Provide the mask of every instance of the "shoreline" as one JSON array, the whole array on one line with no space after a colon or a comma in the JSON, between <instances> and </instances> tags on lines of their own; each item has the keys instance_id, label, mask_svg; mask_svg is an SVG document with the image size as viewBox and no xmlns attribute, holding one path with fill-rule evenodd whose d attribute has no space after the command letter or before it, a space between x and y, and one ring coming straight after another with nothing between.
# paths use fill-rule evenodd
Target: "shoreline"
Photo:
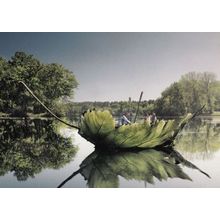
<instances>
[{"instance_id":1,"label":"shoreline","mask_svg":"<svg viewBox=\"0 0 220 220\"><path fill-rule=\"evenodd\" d=\"M53 120L54 118L55 117L50 117L34 116L21 117L15 116L10 116L6 117L4 116L0 116L0 120L7 120L5 119L12 120L25 120L32 119L30 120L35 119L48 120ZM180 116L157 116L157 118L161 119L165 119L180 118L184 117L184 115ZM220 115L198 115L200 116L196 116L196 118L212 118L219 117L220 119ZM142 117L139 117L139 119L142 119Z\"/></svg>"}]
</instances>

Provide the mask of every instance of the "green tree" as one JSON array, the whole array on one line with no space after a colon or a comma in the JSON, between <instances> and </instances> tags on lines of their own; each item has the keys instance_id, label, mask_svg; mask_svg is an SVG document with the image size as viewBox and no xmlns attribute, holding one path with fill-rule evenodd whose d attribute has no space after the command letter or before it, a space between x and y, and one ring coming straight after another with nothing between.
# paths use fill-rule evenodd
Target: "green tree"
<instances>
[{"instance_id":1,"label":"green tree","mask_svg":"<svg viewBox=\"0 0 220 220\"><path fill-rule=\"evenodd\" d=\"M206 72L205 72L199 75L200 79L199 81L201 90L201 94L203 94L205 105L206 103L206 110L208 113L212 113L214 110L214 104L216 100L216 99L219 95L214 91L217 89L219 93L219 91L220 87L217 88L216 85L216 78L215 74Z\"/></svg>"},{"instance_id":2,"label":"green tree","mask_svg":"<svg viewBox=\"0 0 220 220\"><path fill-rule=\"evenodd\" d=\"M176 82L172 84L163 92L162 93L162 97L157 100L156 103L156 112L161 115L167 115L171 116L173 115L177 116L185 114L184 97L183 99L182 89L179 83Z\"/></svg>"},{"instance_id":3,"label":"green tree","mask_svg":"<svg viewBox=\"0 0 220 220\"><path fill-rule=\"evenodd\" d=\"M194 112L201 108L201 107L205 105L205 108L203 109L203 113L211 114L219 105L220 108L220 83L216 79L215 74L207 72L201 73L191 72L182 76L178 82L174 83L167 88L162 94L160 98L156 100L156 110L157 114L162 115L182 115L188 112Z\"/></svg>"},{"instance_id":4,"label":"green tree","mask_svg":"<svg viewBox=\"0 0 220 220\"><path fill-rule=\"evenodd\" d=\"M16 52L14 56L8 61L0 59L0 87L1 91L0 100L1 100L0 104L1 108L0 111L10 113L16 115L26 115L29 113L41 113L45 111L28 93L22 85L21 85L16 82L20 80L26 83L33 91L48 107L52 108L60 102L66 97L72 97L74 93L73 92L78 84L73 73L65 68L61 65L57 64L44 64L42 63L31 55L28 55L23 52Z\"/></svg>"},{"instance_id":5,"label":"green tree","mask_svg":"<svg viewBox=\"0 0 220 220\"><path fill-rule=\"evenodd\" d=\"M210 114L214 111L214 107L215 101L219 95L216 91L216 90L220 91L220 87L217 87L216 84L217 82L215 74L207 72L199 73L192 72L182 76L181 80L179 82L183 89L183 92L184 102L188 111L194 112L200 108L204 105L205 105L204 112Z\"/></svg>"},{"instance_id":6,"label":"green tree","mask_svg":"<svg viewBox=\"0 0 220 220\"><path fill-rule=\"evenodd\" d=\"M220 81L215 81L217 82L213 83L212 89L215 97L214 104L214 110L216 111L220 111Z\"/></svg>"}]
</instances>

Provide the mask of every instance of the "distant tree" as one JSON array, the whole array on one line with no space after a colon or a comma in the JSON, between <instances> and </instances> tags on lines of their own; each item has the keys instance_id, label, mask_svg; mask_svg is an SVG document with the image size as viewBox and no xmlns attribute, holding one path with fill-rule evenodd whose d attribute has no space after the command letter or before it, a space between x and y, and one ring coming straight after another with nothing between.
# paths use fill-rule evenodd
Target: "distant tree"
<instances>
[{"instance_id":1,"label":"distant tree","mask_svg":"<svg viewBox=\"0 0 220 220\"><path fill-rule=\"evenodd\" d=\"M220 81L217 81L213 84L212 89L212 90L214 94L215 99L214 102L214 110L216 111L220 111Z\"/></svg>"},{"instance_id":2,"label":"distant tree","mask_svg":"<svg viewBox=\"0 0 220 220\"><path fill-rule=\"evenodd\" d=\"M201 89L201 93L203 94L205 101L204 101L206 105L206 110L208 113L212 113L214 110L214 104L218 96L220 96L219 94L215 93L216 85L218 85L216 79L216 75L212 73L205 72L202 74L200 74L200 79L199 81ZM220 87L218 87L218 92L220 92Z\"/></svg>"},{"instance_id":3,"label":"distant tree","mask_svg":"<svg viewBox=\"0 0 220 220\"><path fill-rule=\"evenodd\" d=\"M193 112L205 105L205 107L204 112L209 113L209 114L213 112L214 108L214 104L216 99L218 95L215 93L214 89L216 82L216 78L215 74L207 72L202 73L198 73L192 72L182 76L181 80L179 82L182 88L184 101L186 107L188 112Z\"/></svg>"},{"instance_id":4,"label":"distant tree","mask_svg":"<svg viewBox=\"0 0 220 220\"><path fill-rule=\"evenodd\" d=\"M218 105L220 110L220 82L216 80L215 74L207 72L201 73L191 72L182 76L180 80L172 84L166 89L162 93L160 98L156 100L155 107L157 114L162 115L182 115L188 112L194 112L198 110L205 105L203 112L209 114L213 113L214 109L215 110Z\"/></svg>"},{"instance_id":5,"label":"distant tree","mask_svg":"<svg viewBox=\"0 0 220 220\"><path fill-rule=\"evenodd\" d=\"M161 115L171 115L169 116L176 115L174 116L182 115L185 113L184 98L183 99L182 89L178 82L174 82L176 83L171 84L166 90L162 92L162 97L157 100L156 101L156 112Z\"/></svg>"}]
</instances>

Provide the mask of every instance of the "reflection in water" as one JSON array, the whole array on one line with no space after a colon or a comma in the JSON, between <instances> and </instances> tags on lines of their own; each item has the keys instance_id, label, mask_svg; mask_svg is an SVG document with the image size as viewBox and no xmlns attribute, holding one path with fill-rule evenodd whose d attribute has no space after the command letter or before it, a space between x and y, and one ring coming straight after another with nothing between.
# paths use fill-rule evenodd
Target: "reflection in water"
<instances>
[{"instance_id":1,"label":"reflection in water","mask_svg":"<svg viewBox=\"0 0 220 220\"><path fill-rule=\"evenodd\" d=\"M147 183L153 184L155 178L161 181L170 178L179 178L183 179L192 180L187 174L183 172L181 166L186 166L193 169L197 169L204 174L209 177L209 175L205 173L193 164L185 159L176 151L169 147L164 151L151 149L147 150L143 150L135 152L129 151L131 152L104 153L95 151L86 158L80 165L80 169L75 172L57 187L61 187L72 178L79 173L86 179L88 187L119 187L119 175L127 180L133 180L144 181Z\"/></svg>"},{"instance_id":2,"label":"reflection in water","mask_svg":"<svg viewBox=\"0 0 220 220\"><path fill-rule=\"evenodd\" d=\"M58 133L57 125L53 121L49 120L0 120L0 175L2 176L11 171L17 178L17 180L26 180L30 177L34 177L36 173L40 173L43 169L48 168L58 169L69 163L76 154L77 148L72 145L71 139L65 138Z\"/></svg>"},{"instance_id":3,"label":"reflection in water","mask_svg":"<svg viewBox=\"0 0 220 220\"><path fill-rule=\"evenodd\" d=\"M215 122L212 120L203 120L198 118L191 123L187 126L186 126L184 130L178 138L176 142L176 149L177 149L183 153L188 159L210 159L213 157L214 153L220 149L220 123Z\"/></svg>"},{"instance_id":4,"label":"reflection in water","mask_svg":"<svg viewBox=\"0 0 220 220\"><path fill-rule=\"evenodd\" d=\"M78 135L76 131L58 126L53 120L0 120L0 166L1 186L8 187L38 187L40 186L53 187L57 186L60 182L74 170L78 170L66 180L66 182L79 173L66 187L85 187L87 182L88 187L127 187L127 185L134 187L142 187L144 182L150 187L183 187L187 186L200 187L219 187L220 182L219 171L220 152L216 153L220 148L220 124L215 120L193 120L181 133L176 142L175 149L179 151L188 160L186 160L176 151L171 148L166 148L166 151L150 150L123 152L105 154L95 151L90 154L94 146ZM195 158L199 159L193 162L211 175L212 179L210 180L196 171L204 172L188 161ZM76 156L76 148L73 143L77 143L80 147L79 151ZM13 177L12 174L19 180L28 180L24 182L13 181ZM196 169L197 171L190 170L189 168ZM36 176L35 179L28 178ZM58 132L62 130L62 135ZM200 159L210 159L204 161ZM56 172L57 168L62 168ZM156 185L151 185L154 181Z\"/></svg>"}]
</instances>

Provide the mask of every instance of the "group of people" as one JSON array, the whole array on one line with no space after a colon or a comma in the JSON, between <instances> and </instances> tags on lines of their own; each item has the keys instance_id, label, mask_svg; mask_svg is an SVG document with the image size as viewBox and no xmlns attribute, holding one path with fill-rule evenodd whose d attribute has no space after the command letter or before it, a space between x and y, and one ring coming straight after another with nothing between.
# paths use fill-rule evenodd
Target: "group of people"
<instances>
[{"instance_id":1,"label":"group of people","mask_svg":"<svg viewBox=\"0 0 220 220\"><path fill-rule=\"evenodd\" d=\"M119 118L116 124L116 127L119 127L123 125L127 125L133 123L131 122L132 120L132 113L124 112ZM157 120L156 114L154 112L151 114L147 114L147 112L144 116L144 122L148 122L150 124L154 124ZM81 121L84 118L84 114L88 111L84 111L86 112L83 112L81 116ZM95 110L94 108L93 110Z\"/></svg>"},{"instance_id":2,"label":"group of people","mask_svg":"<svg viewBox=\"0 0 220 220\"><path fill-rule=\"evenodd\" d=\"M131 124L132 123L128 113L123 113L120 117L118 121L118 126ZM157 120L156 114L153 111L153 113L149 115L150 114L145 114L144 119L144 121L150 123L150 124L154 124Z\"/></svg>"},{"instance_id":3,"label":"group of people","mask_svg":"<svg viewBox=\"0 0 220 220\"><path fill-rule=\"evenodd\" d=\"M150 124L154 124L157 120L156 114L153 112L152 115L150 114L151 115L147 114L144 116L144 120L145 122L149 122Z\"/></svg>"}]
</instances>

